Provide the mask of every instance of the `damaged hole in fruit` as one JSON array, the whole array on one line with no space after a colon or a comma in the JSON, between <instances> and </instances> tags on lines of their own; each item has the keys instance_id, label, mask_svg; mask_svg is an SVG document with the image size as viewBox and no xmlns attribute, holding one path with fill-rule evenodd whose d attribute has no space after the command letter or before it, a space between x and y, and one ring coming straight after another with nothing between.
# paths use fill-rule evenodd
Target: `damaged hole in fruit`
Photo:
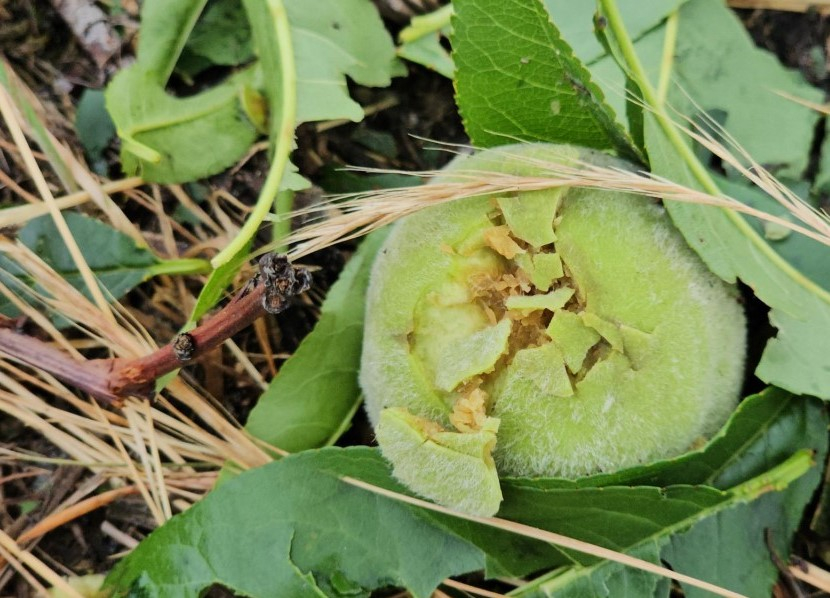
<instances>
[{"instance_id":1,"label":"damaged hole in fruit","mask_svg":"<svg viewBox=\"0 0 830 598\"><path fill-rule=\"evenodd\" d=\"M609 472L681 454L720 428L737 403L743 375L746 327L736 290L715 277L685 243L660 206L651 200L630 194L574 188L555 188L496 197L477 197L444 204L406 218L392 232L374 267L368 298L361 381L381 449L399 479L417 493L454 508L485 515L496 513L501 497L498 476L574 478L599 472ZM627 164L598 152L566 146L526 145L490 150L455 162L444 178L452 181L453 170L486 171L538 176L543 160L572 163L576 160L623 168Z\"/></svg>"}]
</instances>

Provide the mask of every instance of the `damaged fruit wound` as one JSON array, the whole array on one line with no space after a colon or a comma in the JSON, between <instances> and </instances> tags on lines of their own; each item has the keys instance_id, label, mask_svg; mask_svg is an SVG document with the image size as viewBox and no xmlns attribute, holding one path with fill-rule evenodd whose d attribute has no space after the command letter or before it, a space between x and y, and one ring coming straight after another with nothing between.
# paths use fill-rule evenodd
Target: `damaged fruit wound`
<instances>
[{"instance_id":1,"label":"damaged fruit wound","mask_svg":"<svg viewBox=\"0 0 830 598\"><path fill-rule=\"evenodd\" d=\"M499 476L572 478L625 468L681 454L719 429L737 403L744 368L745 318L735 289L709 272L654 200L630 194L571 187L562 187L462 199L426 209L400 222L390 234L374 265L367 302L361 382L382 453L392 463L395 476L417 493L444 505L484 516L496 513L501 500ZM491 172L542 177L545 163L577 165L577 161L620 168L631 167L606 155L580 148L537 144L496 148L454 162L442 180L453 180L453 173Z\"/></svg>"}]
</instances>

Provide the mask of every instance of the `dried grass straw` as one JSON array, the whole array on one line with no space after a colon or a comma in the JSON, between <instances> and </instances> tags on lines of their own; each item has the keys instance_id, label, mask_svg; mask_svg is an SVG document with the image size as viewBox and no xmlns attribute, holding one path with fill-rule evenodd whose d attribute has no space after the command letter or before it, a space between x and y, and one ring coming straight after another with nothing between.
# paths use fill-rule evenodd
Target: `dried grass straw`
<instances>
[{"instance_id":1,"label":"dried grass straw","mask_svg":"<svg viewBox=\"0 0 830 598\"><path fill-rule=\"evenodd\" d=\"M299 258L336 243L362 236L427 207L469 197L493 194L504 194L562 187L579 187L639 194L653 198L727 209L773 223L830 247L830 219L827 214L808 205L759 164L726 133L729 143L737 149L737 155L729 150L709 133L701 128L692 129L680 126L686 134L720 157L787 210L794 220L777 216L755 208L725 194L716 196L647 172L600 166L565 158L560 162L519 156L503 151L505 158L530 165L541 171L537 177L461 169L452 171L452 182L435 181L447 175L441 171L424 171L415 173L380 169L352 169L367 172L407 174L431 180L429 185L380 190L332 197L323 204L297 211L296 216L317 216L331 213L334 206L338 210L333 216L315 221L290 235L286 241L294 246L289 255ZM466 146L455 146L465 150L473 149Z\"/></svg>"}]
</instances>

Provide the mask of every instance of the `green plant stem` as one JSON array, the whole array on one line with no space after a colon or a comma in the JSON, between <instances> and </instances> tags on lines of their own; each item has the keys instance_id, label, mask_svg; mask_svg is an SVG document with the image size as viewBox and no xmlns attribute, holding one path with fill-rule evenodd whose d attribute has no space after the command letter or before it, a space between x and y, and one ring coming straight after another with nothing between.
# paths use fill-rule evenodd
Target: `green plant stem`
<instances>
[{"instance_id":1,"label":"green plant stem","mask_svg":"<svg viewBox=\"0 0 830 598\"><path fill-rule=\"evenodd\" d=\"M163 275L182 275L207 273L211 271L211 265L208 260L193 258L175 259L163 260L148 268L148 278Z\"/></svg>"},{"instance_id":2,"label":"green plant stem","mask_svg":"<svg viewBox=\"0 0 830 598\"><path fill-rule=\"evenodd\" d=\"M721 191L703 164L697 159L690 144L686 142L681 131L669 115L664 102L660 101L658 93L651 84L641 63L626 29L615 0L599 0L600 5L632 76L639 85L646 108L651 112L665 135L703 190L712 195L721 196ZM752 241L759 253L763 254L770 262L792 279L812 293L830 301L830 294L795 268L759 237L750 224L736 212L725 208L716 208L723 210L731 221L747 239Z\"/></svg>"},{"instance_id":3,"label":"green plant stem","mask_svg":"<svg viewBox=\"0 0 830 598\"><path fill-rule=\"evenodd\" d=\"M275 217L272 230L272 241L277 245L273 251L280 253L287 252L288 247L285 241L291 232L291 220L290 213L293 207L294 195L294 190L287 189L279 192L276 199L275 210Z\"/></svg>"},{"instance_id":4,"label":"green plant stem","mask_svg":"<svg viewBox=\"0 0 830 598\"><path fill-rule=\"evenodd\" d=\"M290 27L287 14L282 0L268 0L268 7L275 26L280 63L281 95L281 108L279 133L276 138L273 160L264 184L254 208L237 236L218 254L211 261L211 265L215 268L225 264L244 249L249 240L253 237L271 210L278 193L280 184L283 178L292 148L296 116L296 74Z\"/></svg>"},{"instance_id":5,"label":"green plant stem","mask_svg":"<svg viewBox=\"0 0 830 598\"><path fill-rule=\"evenodd\" d=\"M159 74L159 81L162 86L166 86L175 68L175 66L198 20L207 4L207 0L199 0L191 3L184 26L179 29L178 34L175 39L175 43L168 53L166 53L165 60L162 64L153 65L156 70Z\"/></svg>"},{"instance_id":6,"label":"green plant stem","mask_svg":"<svg viewBox=\"0 0 830 598\"><path fill-rule=\"evenodd\" d=\"M691 148L685 141L669 116L655 89L651 84L637 55L632 41L627 32L615 0L600 0L600 4L628 67L639 86L648 109L650 109L664 133L706 192L715 195L720 195L720 190L703 165L698 161Z\"/></svg>"},{"instance_id":7,"label":"green plant stem","mask_svg":"<svg viewBox=\"0 0 830 598\"><path fill-rule=\"evenodd\" d=\"M759 496L771 491L782 491L806 473L809 469L815 465L815 458L814 451L807 449L801 449L790 456L787 460L766 472L731 489L733 496L745 500L753 500Z\"/></svg>"},{"instance_id":8,"label":"green plant stem","mask_svg":"<svg viewBox=\"0 0 830 598\"><path fill-rule=\"evenodd\" d=\"M441 30L450 25L453 8L451 3L431 13L415 17L411 20L411 24L402 30L399 34L398 38L400 43L411 43L427 35Z\"/></svg>"},{"instance_id":9,"label":"green plant stem","mask_svg":"<svg viewBox=\"0 0 830 598\"><path fill-rule=\"evenodd\" d=\"M674 52L676 45L679 26L679 12L676 10L668 16L666 23L664 47L661 61L661 65L657 91L657 100L660 106L665 106L667 96L670 83L674 60Z\"/></svg>"}]
</instances>

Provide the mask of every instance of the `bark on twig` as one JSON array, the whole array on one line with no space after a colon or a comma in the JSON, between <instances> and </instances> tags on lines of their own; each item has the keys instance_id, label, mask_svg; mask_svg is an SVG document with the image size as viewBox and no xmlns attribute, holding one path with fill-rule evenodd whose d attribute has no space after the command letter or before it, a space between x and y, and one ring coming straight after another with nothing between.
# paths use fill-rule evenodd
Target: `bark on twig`
<instances>
[{"instance_id":1,"label":"bark on twig","mask_svg":"<svg viewBox=\"0 0 830 598\"><path fill-rule=\"evenodd\" d=\"M0 351L19 361L47 372L70 385L87 392L106 404L120 405L125 396L153 397L158 378L206 354L266 313L279 313L288 307L292 298L308 289L311 282L310 274L303 268L294 266L283 256L268 254L260 260L261 272L219 312L203 324L186 333L180 334L173 341L150 354L136 359L113 358L107 359L79 360L43 341L19 332L14 319L0 317Z\"/></svg>"}]
</instances>

